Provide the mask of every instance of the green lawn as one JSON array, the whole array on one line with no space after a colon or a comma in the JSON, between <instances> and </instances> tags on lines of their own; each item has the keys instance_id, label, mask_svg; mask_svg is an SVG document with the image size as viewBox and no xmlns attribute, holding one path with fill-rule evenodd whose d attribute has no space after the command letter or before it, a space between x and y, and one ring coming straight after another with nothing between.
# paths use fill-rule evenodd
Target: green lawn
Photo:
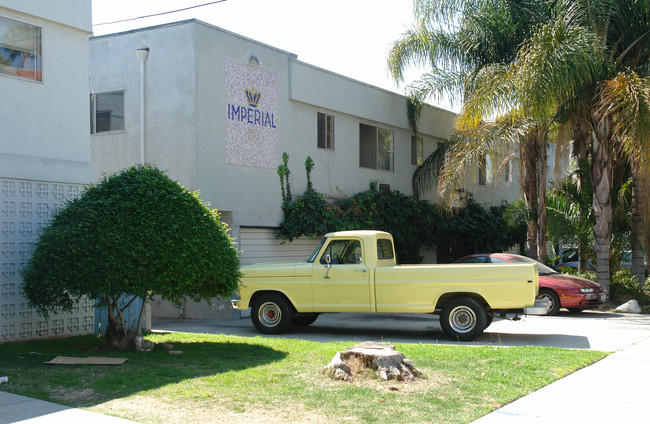
<instances>
[{"instance_id":1,"label":"green lawn","mask_svg":"<svg viewBox=\"0 0 650 424\"><path fill-rule=\"evenodd\" d=\"M395 344L428 378L414 383L384 382L368 374L352 383L335 381L320 373L337 352L355 343L348 342L322 343L291 339L174 333L145 336L157 344L152 352L104 350L102 339L92 336L55 340L0 345L0 374L9 376L9 382L0 386L1 390L126 418L143 423L245 423L267 421L275 423L468 423L499 407L546 385L605 356L603 352L534 347L495 347ZM43 365L57 355L129 357L128 361L121 366L59 365ZM183 354L173 355L163 351L159 344L167 342Z\"/></svg>"}]
</instances>

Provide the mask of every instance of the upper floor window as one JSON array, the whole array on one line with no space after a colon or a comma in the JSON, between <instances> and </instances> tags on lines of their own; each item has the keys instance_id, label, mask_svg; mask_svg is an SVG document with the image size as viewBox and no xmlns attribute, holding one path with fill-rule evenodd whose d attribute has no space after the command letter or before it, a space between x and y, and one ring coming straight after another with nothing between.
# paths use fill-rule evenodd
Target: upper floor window
<instances>
[{"instance_id":1,"label":"upper floor window","mask_svg":"<svg viewBox=\"0 0 650 424\"><path fill-rule=\"evenodd\" d=\"M509 183L513 181L513 165L512 160L508 160L505 164L505 172L504 170L505 176L505 182Z\"/></svg>"},{"instance_id":2,"label":"upper floor window","mask_svg":"<svg viewBox=\"0 0 650 424\"><path fill-rule=\"evenodd\" d=\"M480 157L479 162L479 167L478 171L479 171L478 179L479 185L488 185L492 184L493 180L493 174L492 159L490 154L485 154Z\"/></svg>"},{"instance_id":3,"label":"upper floor window","mask_svg":"<svg viewBox=\"0 0 650 424\"><path fill-rule=\"evenodd\" d=\"M334 150L334 116L319 112L317 115L317 147L325 149Z\"/></svg>"},{"instance_id":4,"label":"upper floor window","mask_svg":"<svg viewBox=\"0 0 650 424\"><path fill-rule=\"evenodd\" d=\"M0 17L0 73L20 77L37 81L42 81L41 28L3 18Z\"/></svg>"},{"instance_id":5,"label":"upper floor window","mask_svg":"<svg viewBox=\"0 0 650 424\"><path fill-rule=\"evenodd\" d=\"M423 162L423 137L411 136L411 164L420 166Z\"/></svg>"},{"instance_id":6,"label":"upper floor window","mask_svg":"<svg viewBox=\"0 0 650 424\"><path fill-rule=\"evenodd\" d=\"M91 134L124 130L124 90L98 93L92 93L90 97L91 129Z\"/></svg>"},{"instance_id":7,"label":"upper floor window","mask_svg":"<svg viewBox=\"0 0 650 424\"><path fill-rule=\"evenodd\" d=\"M360 167L393 171L394 153L394 136L393 131L363 124L360 124Z\"/></svg>"}]
</instances>

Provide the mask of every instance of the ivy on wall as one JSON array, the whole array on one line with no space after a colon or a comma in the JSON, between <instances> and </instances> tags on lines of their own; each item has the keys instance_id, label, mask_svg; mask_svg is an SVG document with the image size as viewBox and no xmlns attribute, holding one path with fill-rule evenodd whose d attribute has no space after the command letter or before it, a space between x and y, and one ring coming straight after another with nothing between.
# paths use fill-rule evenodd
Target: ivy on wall
<instances>
[{"instance_id":1,"label":"ivy on wall","mask_svg":"<svg viewBox=\"0 0 650 424\"><path fill-rule=\"evenodd\" d=\"M469 197L467 206L450 212L425 200L420 200L397 191L379 191L374 183L370 185L370 189L348 198L329 202L313 188L310 175L315 163L308 157L305 164L308 184L305 193L292 199L284 193L288 183L288 155L284 153L283 164L278 169L283 185L283 208L285 219L281 224L278 238L290 241L301 236L318 237L332 231L374 229L388 232L393 235L397 257L400 263L421 263L423 258L420 254L421 248L435 248L438 252L438 262L450 262L468 253L503 251L518 243L522 235L508 228L502 217L504 207L494 207L487 210Z\"/></svg>"}]
</instances>

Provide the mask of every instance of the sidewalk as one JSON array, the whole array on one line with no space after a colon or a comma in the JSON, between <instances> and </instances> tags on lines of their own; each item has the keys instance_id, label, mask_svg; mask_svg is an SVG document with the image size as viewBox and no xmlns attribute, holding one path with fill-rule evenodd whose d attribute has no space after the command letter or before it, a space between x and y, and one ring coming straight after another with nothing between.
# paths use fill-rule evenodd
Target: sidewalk
<instances>
[{"instance_id":1,"label":"sidewalk","mask_svg":"<svg viewBox=\"0 0 650 424\"><path fill-rule=\"evenodd\" d=\"M120 418L99 414L79 409L67 407L53 403L34 399L5 392L0 391L0 424L20 423L25 424L126 424L134 422Z\"/></svg>"},{"instance_id":2,"label":"sidewalk","mask_svg":"<svg viewBox=\"0 0 650 424\"><path fill-rule=\"evenodd\" d=\"M623 422L642 422L650 416L650 396L647 391L650 380L650 338L646 338L640 342L612 354L600 361L551 384L529 395L519 399L475 421L474 424L505 424L574 423L587 422L591 424Z\"/></svg>"}]
</instances>

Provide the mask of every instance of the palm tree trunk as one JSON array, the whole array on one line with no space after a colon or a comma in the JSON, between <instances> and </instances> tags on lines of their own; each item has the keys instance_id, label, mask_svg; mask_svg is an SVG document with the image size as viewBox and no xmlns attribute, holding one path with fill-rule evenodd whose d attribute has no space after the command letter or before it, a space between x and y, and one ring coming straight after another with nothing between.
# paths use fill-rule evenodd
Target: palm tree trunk
<instances>
[{"instance_id":1,"label":"palm tree trunk","mask_svg":"<svg viewBox=\"0 0 650 424\"><path fill-rule=\"evenodd\" d=\"M607 118L595 123L592 135L592 159L591 170L593 189L593 211L595 219L594 232L594 248L596 256L596 264L597 282L609 291L609 281L610 275L609 260L611 236L612 208L611 186L612 170L612 151L609 120Z\"/></svg>"},{"instance_id":2,"label":"palm tree trunk","mask_svg":"<svg viewBox=\"0 0 650 424\"><path fill-rule=\"evenodd\" d=\"M574 138L573 143L572 155L578 163L587 158L588 158L588 141L590 132L585 127L582 121L577 121L574 126L573 133ZM587 269L588 259L587 251L589 246L579 243L578 250L578 271L584 271ZM578 192L581 192L586 183L585 182L582 172L577 172L577 184ZM582 215L583 213L582 209L578 212Z\"/></svg>"},{"instance_id":3,"label":"palm tree trunk","mask_svg":"<svg viewBox=\"0 0 650 424\"><path fill-rule=\"evenodd\" d=\"M536 168L537 164L537 139L534 131L525 136L525 143L523 151L524 157L524 198L526 205L534 216L529 217L527 232L528 256L534 259L538 259L538 240L539 230L537 216L539 206L538 204L539 200Z\"/></svg>"},{"instance_id":4,"label":"palm tree trunk","mask_svg":"<svg viewBox=\"0 0 650 424\"><path fill-rule=\"evenodd\" d=\"M645 239L645 216L643 208L644 204L644 194L640 179L636 174L633 175L632 198L632 227L633 231L632 244L632 259L631 274L640 282L645 281L645 267L643 243Z\"/></svg>"},{"instance_id":5,"label":"palm tree trunk","mask_svg":"<svg viewBox=\"0 0 650 424\"><path fill-rule=\"evenodd\" d=\"M546 156L547 152L546 133L541 129L534 131L537 135L537 144L538 148L536 177L537 181L538 204L537 213L538 232L537 241L537 245L538 261L545 263L547 252L546 246L547 242L546 233L546 181L547 177Z\"/></svg>"}]
</instances>

